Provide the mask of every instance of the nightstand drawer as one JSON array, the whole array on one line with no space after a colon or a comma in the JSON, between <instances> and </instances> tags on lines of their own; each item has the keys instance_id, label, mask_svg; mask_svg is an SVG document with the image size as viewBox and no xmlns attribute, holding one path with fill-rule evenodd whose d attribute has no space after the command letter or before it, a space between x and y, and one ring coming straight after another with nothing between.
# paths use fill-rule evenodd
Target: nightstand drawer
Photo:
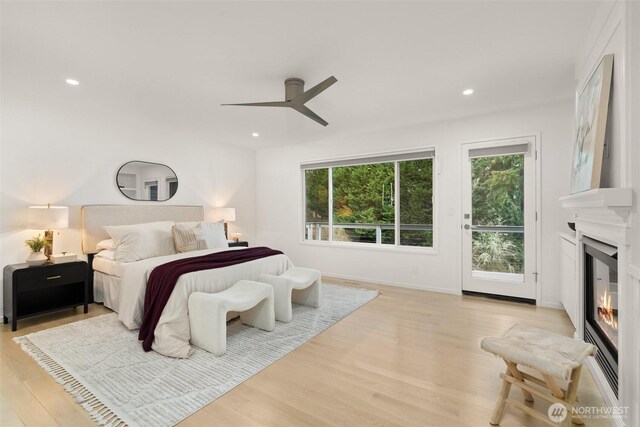
<instances>
[{"instance_id":1,"label":"nightstand drawer","mask_svg":"<svg viewBox=\"0 0 640 427\"><path fill-rule=\"evenodd\" d=\"M66 265L62 264L58 265L49 266L46 271L45 279L47 283L58 284L67 284L71 283L84 282L87 274L86 268L86 264L82 263L75 263Z\"/></svg>"},{"instance_id":2,"label":"nightstand drawer","mask_svg":"<svg viewBox=\"0 0 640 427\"><path fill-rule=\"evenodd\" d=\"M86 269L83 263L82 264L69 265L49 266L45 268L24 269L16 272L17 280L16 292L28 291L33 289L37 289L50 286L58 286L76 283L84 283L86 276Z\"/></svg>"},{"instance_id":3,"label":"nightstand drawer","mask_svg":"<svg viewBox=\"0 0 640 427\"><path fill-rule=\"evenodd\" d=\"M19 283L40 282L44 280L46 273L44 268L27 268L22 270L16 271L14 274Z\"/></svg>"}]
</instances>

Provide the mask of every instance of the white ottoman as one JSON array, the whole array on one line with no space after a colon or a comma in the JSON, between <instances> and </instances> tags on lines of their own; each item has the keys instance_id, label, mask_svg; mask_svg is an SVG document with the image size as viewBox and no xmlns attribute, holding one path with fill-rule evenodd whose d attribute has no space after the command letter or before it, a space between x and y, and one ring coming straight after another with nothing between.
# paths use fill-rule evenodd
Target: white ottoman
<instances>
[{"instance_id":1,"label":"white ottoman","mask_svg":"<svg viewBox=\"0 0 640 427\"><path fill-rule=\"evenodd\" d=\"M292 267L280 276L268 274L264 274L260 276L260 281L272 285L274 290L275 319L284 322L290 322L292 318L292 302L317 308L320 306L321 296L321 275L318 270L296 267Z\"/></svg>"},{"instance_id":2,"label":"white ottoman","mask_svg":"<svg viewBox=\"0 0 640 427\"><path fill-rule=\"evenodd\" d=\"M223 355L226 351L226 323L227 313L231 311L240 312L241 323L271 332L275 328L274 307L274 294L272 286L267 284L253 281L241 280L228 289L217 293L194 292L189 297L188 304L190 329L191 337L190 342L194 345L212 353L217 356Z\"/></svg>"}]
</instances>

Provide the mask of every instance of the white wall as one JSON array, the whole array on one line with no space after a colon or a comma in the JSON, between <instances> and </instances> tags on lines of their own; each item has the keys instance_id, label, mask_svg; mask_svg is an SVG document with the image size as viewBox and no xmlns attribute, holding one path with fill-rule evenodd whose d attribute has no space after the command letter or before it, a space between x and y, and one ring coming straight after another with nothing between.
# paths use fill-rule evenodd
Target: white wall
<instances>
[{"instance_id":1,"label":"white wall","mask_svg":"<svg viewBox=\"0 0 640 427\"><path fill-rule=\"evenodd\" d=\"M560 276L558 231L566 231L568 215L559 208L558 197L567 194L571 162L573 102L567 102L451 121L420 125L309 143L259 150L257 154L257 226L259 243L284 250L296 264L317 268L327 275L451 293L459 293L461 221L460 202L460 143L486 139L528 135L541 132L542 194L542 207L540 215L542 228L541 304L560 308ZM302 204L300 162L349 155L436 146L440 165L440 173L437 177L436 204L438 249L436 255L388 249L331 247L302 243Z\"/></svg>"},{"instance_id":2,"label":"white wall","mask_svg":"<svg viewBox=\"0 0 640 427\"><path fill-rule=\"evenodd\" d=\"M614 54L614 61L607 127L605 140L608 150L608 158L603 158L603 168L601 180L601 186L607 188L629 186L629 151L624 130L625 118L625 105L627 93L625 89L625 65L626 59L625 38L625 28L622 20L623 6L622 2L609 2L602 5L598 12L582 48L577 55L575 70L577 97L588 81L604 55L609 54Z\"/></svg>"},{"instance_id":3,"label":"white wall","mask_svg":"<svg viewBox=\"0 0 640 427\"><path fill-rule=\"evenodd\" d=\"M627 304L635 315L629 315L631 326L628 331L634 336L627 341L630 345L627 353L630 357L626 362L627 370L621 374L626 375L626 396L623 403L629 405L632 414L626 425L640 425L640 273L640 217L640 153L640 6L640 2L626 2L625 7L625 27L626 33L625 68L624 73L627 97L625 101L626 113L625 118L627 153L627 184L633 188L634 198L631 220L631 243L632 247L630 259L635 276L627 276L631 304Z\"/></svg>"},{"instance_id":4,"label":"white wall","mask_svg":"<svg viewBox=\"0 0 640 427\"><path fill-rule=\"evenodd\" d=\"M6 85L3 89L0 164L1 201L0 238L0 265L23 263L29 252L23 241L42 231L26 230L26 209L27 205L51 203L70 207L70 228L55 233L54 250L81 254L80 225L80 206L87 204L121 204L152 203L131 201L121 194L116 185L115 174L120 166L129 160L142 160L167 164L176 172L179 182L178 194L163 204L203 205L207 208L226 206L236 207L236 221L231 226L232 232L243 232L243 239L255 240L255 151L247 149L229 147L215 141L194 137L188 130L168 131L166 124L155 124L132 118L125 119L116 112L96 116L91 108L58 109L29 102L17 91L6 90ZM210 211L207 219L213 219Z\"/></svg>"},{"instance_id":5,"label":"white wall","mask_svg":"<svg viewBox=\"0 0 640 427\"><path fill-rule=\"evenodd\" d=\"M632 263L640 269L640 167L638 167L640 160L640 33L640 2L630 2L625 5L627 9L626 18L627 41L625 78L628 87L627 94L627 109L626 113L627 137L629 153L628 161L629 167L629 182L634 191L634 206L632 212ZM637 399L640 401L640 394ZM640 413L637 418L640 420Z\"/></svg>"}]
</instances>

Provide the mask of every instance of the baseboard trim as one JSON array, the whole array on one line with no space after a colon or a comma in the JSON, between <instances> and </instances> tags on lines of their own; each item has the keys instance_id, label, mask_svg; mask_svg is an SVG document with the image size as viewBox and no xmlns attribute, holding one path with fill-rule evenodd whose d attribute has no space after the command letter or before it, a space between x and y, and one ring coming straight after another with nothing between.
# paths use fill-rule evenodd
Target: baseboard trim
<instances>
[{"instance_id":1,"label":"baseboard trim","mask_svg":"<svg viewBox=\"0 0 640 427\"><path fill-rule=\"evenodd\" d=\"M468 291L463 290L462 293L464 295L477 297L490 299L504 301L520 303L531 305L536 305L535 299L532 299L516 297L500 295Z\"/></svg>"},{"instance_id":2,"label":"baseboard trim","mask_svg":"<svg viewBox=\"0 0 640 427\"><path fill-rule=\"evenodd\" d=\"M322 276L328 278L335 278L335 279L351 281L362 283L369 283L377 285L381 285L412 289L454 295L460 295L460 291L450 289L415 285L397 282L383 281L372 279L335 274L326 272L322 272Z\"/></svg>"},{"instance_id":3,"label":"baseboard trim","mask_svg":"<svg viewBox=\"0 0 640 427\"><path fill-rule=\"evenodd\" d=\"M546 301L545 303L544 301L539 304L540 307L556 309L563 310L565 310L564 306L559 302L550 302Z\"/></svg>"}]
</instances>

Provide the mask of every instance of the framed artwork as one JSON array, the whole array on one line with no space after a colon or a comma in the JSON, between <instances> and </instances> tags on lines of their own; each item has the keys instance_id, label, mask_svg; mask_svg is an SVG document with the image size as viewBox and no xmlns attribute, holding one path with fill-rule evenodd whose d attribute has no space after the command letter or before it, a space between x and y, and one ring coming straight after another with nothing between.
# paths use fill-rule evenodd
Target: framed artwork
<instances>
[{"instance_id":1,"label":"framed artwork","mask_svg":"<svg viewBox=\"0 0 640 427\"><path fill-rule=\"evenodd\" d=\"M600 183L609 101L612 77L613 55L611 54L604 57L578 97L576 113L576 134L574 146L571 180L571 194L572 194L600 187Z\"/></svg>"}]
</instances>

